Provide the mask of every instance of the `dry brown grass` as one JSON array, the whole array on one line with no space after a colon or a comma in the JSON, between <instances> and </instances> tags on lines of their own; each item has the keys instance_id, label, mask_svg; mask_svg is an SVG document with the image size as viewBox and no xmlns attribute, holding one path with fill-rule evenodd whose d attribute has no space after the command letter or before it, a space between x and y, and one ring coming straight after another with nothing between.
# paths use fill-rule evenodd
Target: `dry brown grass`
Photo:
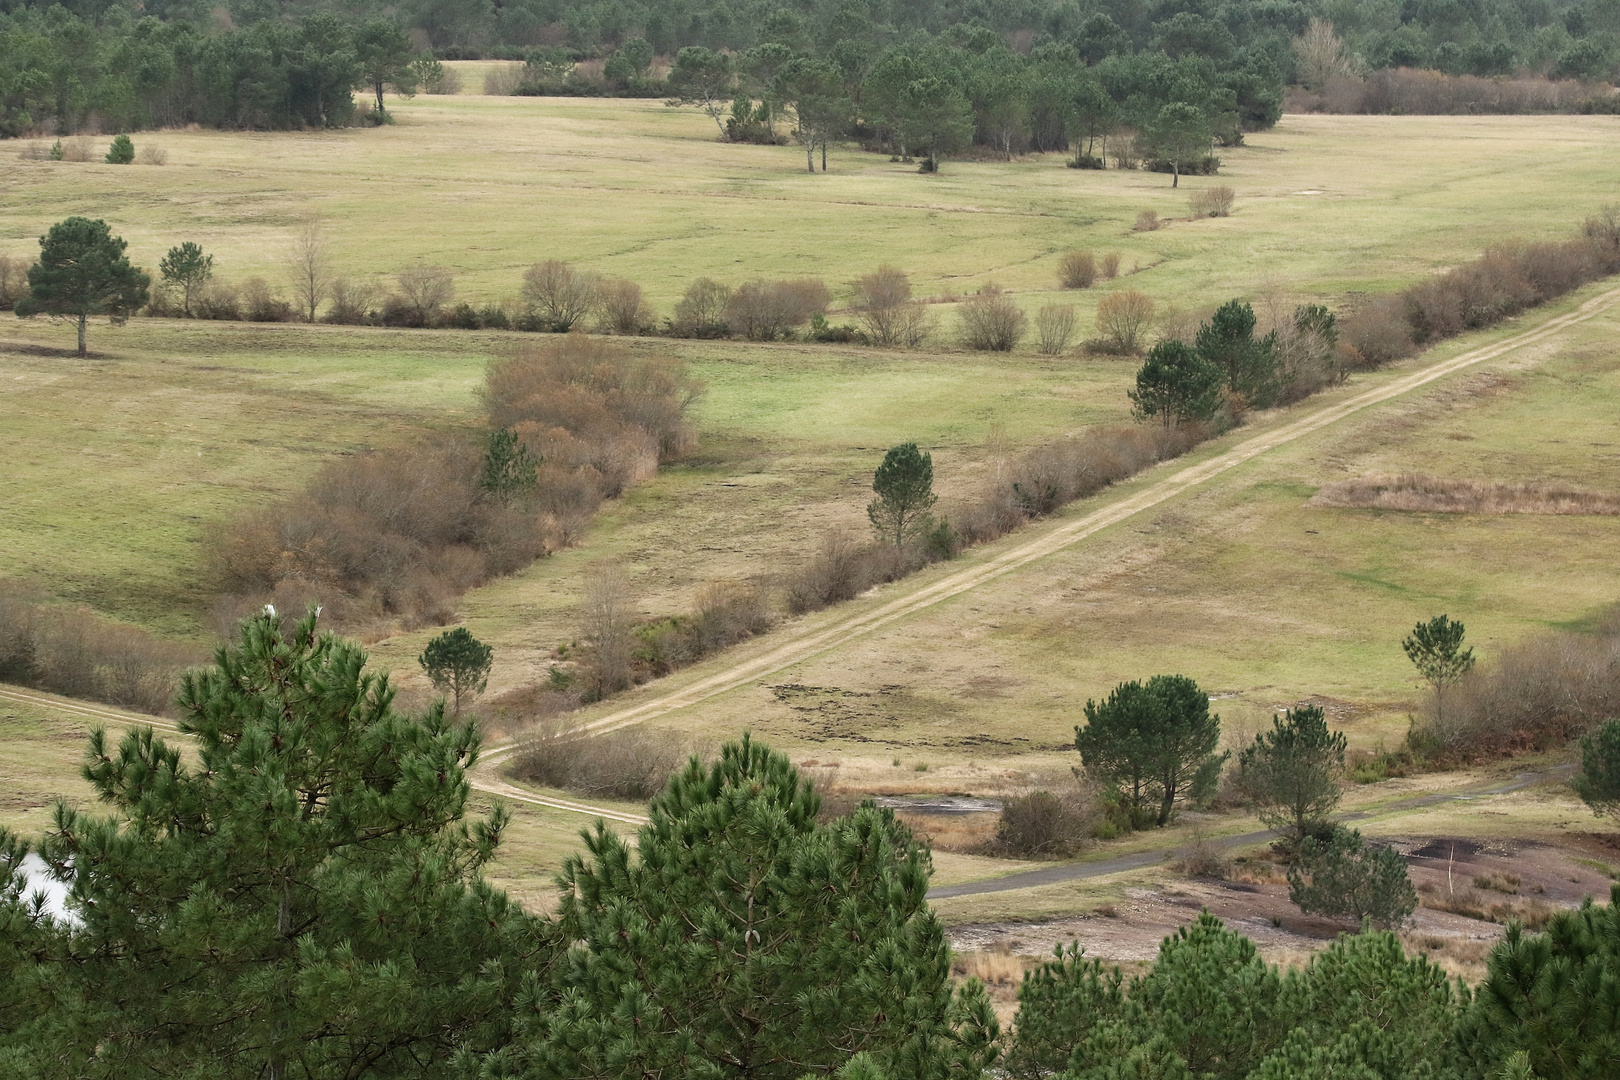
<instances>
[{"instance_id":1,"label":"dry brown grass","mask_svg":"<svg viewBox=\"0 0 1620 1080\"><path fill-rule=\"evenodd\" d=\"M1397 476L1371 476L1333 483L1322 488L1311 500L1314 505L1416 512L1489 514L1620 515L1620 496L1561 484L1536 482L1514 483L1440 478L1408 472Z\"/></svg>"},{"instance_id":2,"label":"dry brown grass","mask_svg":"<svg viewBox=\"0 0 1620 1080\"><path fill-rule=\"evenodd\" d=\"M1482 921L1503 924L1516 920L1530 930L1539 929L1551 919L1556 909L1544 901L1537 899L1512 899L1489 896L1477 888L1469 887L1450 891L1432 883L1426 883L1418 888L1420 905L1433 910L1447 912Z\"/></svg>"},{"instance_id":3,"label":"dry brown grass","mask_svg":"<svg viewBox=\"0 0 1620 1080\"><path fill-rule=\"evenodd\" d=\"M1025 960L1005 950L965 952L953 958L952 973L961 979L977 979L989 986L1008 986L1015 987L1021 983L1025 972Z\"/></svg>"}]
</instances>

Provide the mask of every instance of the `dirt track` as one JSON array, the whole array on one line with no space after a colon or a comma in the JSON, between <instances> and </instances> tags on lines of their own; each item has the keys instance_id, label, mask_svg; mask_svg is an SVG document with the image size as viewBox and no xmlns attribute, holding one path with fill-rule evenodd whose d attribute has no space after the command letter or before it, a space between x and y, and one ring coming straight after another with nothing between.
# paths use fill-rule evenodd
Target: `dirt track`
<instances>
[{"instance_id":1,"label":"dirt track","mask_svg":"<svg viewBox=\"0 0 1620 1080\"><path fill-rule=\"evenodd\" d=\"M1317 431L1344 418L1511 351L1540 342L1573 325L1587 321L1620 302L1620 289L1613 289L1592 298L1574 310L1492 344L1464 352L1251 437L1213 458L1185 467L1121 500L1073 519L1033 525L1023 530L1026 537L992 558L920 585L901 583L888 587L896 596L877 607L828 620L808 620L777 633L778 643L763 653L743 659L688 684L612 712L581 725L580 730L602 733L649 720L702 702L813 657L1012 572L1167 501L1269 451ZM489 746L484 762L492 764L513 751L508 741Z\"/></svg>"}]
</instances>

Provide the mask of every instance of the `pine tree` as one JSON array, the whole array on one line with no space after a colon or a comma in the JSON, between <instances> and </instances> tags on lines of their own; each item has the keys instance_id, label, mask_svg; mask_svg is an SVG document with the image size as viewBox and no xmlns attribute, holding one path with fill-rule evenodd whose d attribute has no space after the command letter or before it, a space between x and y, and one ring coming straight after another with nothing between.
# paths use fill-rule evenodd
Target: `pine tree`
<instances>
[{"instance_id":1,"label":"pine tree","mask_svg":"<svg viewBox=\"0 0 1620 1080\"><path fill-rule=\"evenodd\" d=\"M1330 732L1321 707L1305 706L1274 717L1272 732L1260 732L1238 756L1240 786L1258 805L1258 815L1266 826L1284 834L1294 845L1322 827L1340 800L1339 776L1343 771L1346 740L1342 732Z\"/></svg>"},{"instance_id":2,"label":"pine tree","mask_svg":"<svg viewBox=\"0 0 1620 1080\"><path fill-rule=\"evenodd\" d=\"M113 237L106 222L73 216L52 226L40 240L41 252L39 261L28 269L29 294L15 302L15 313L23 318L38 314L76 320L78 333L77 355L86 356L86 327L89 316L107 314L117 324L148 303L150 278L130 264L125 254L127 244L121 237Z\"/></svg>"},{"instance_id":3,"label":"pine tree","mask_svg":"<svg viewBox=\"0 0 1620 1080\"><path fill-rule=\"evenodd\" d=\"M928 531L932 521L931 510L938 500L932 489L933 473L931 455L920 451L916 443L908 443L891 448L875 472L872 487L878 497L868 505L869 520L880 537L898 546Z\"/></svg>"},{"instance_id":4,"label":"pine tree","mask_svg":"<svg viewBox=\"0 0 1620 1080\"><path fill-rule=\"evenodd\" d=\"M1570 783L1577 793L1598 815L1620 813L1620 720L1608 720L1596 731L1581 738L1582 770Z\"/></svg>"},{"instance_id":5,"label":"pine tree","mask_svg":"<svg viewBox=\"0 0 1620 1080\"><path fill-rule=\"evenodd\" d=\"M527 446L512 428L503 428L488 433L479 487L503 507L510 506L513 501L531 493L537 485L537 470L540 460L531 454Z\"/></svg>"},{"instance_id":6,"label":"pine tree","mask_svg":"<svg viewBox=\"0 0 1620 1080\"><path fill-rule=\"evenodd\" d=\"M1401 926L1417 907L1417 897L1402 856L1386 845L1365 845L1358 831L1336 827L1326 842L1307 836L1299 847L1297 862L1289 868L1290 900L1306 912L1343 918L1359 923L1367 920L1384 929Z\"/></svg>"},{"instance_id":7,"label":"pine tree","mask_svg":"<svg viewBox=\"0 0 1620 1080\"><path fill-rule=\"evenodd\" d=\"M1195 343L1198 356L1224 373L1226 384L1252 406L1265 409L1275 403L1281 388L1281 372L1274 333L1258 340L1254 336L1256 317L1251 305L1233 299L1221 306L1196 333Z\"/></svg>"},{"instance_id":8,"label":"pine tree","mask_svg":"<svg viewBox=\"0 0 1620 1080\"><path fill-rule=\"evenodd\" d=\"M449 1075L452 1054L490 1050L506 1040L521 965L542 965L554 949L538 923L481 880L480 869L493 856L508 816L503 810L469 824L464 817L479 740L473 727L451 725L439 704L417 717L394 712L387 678L365 672L366 655L356 644L318 633L313 613L286 636L268 612L243 624L240 644L220 649L215 667L186 674L180 696L183 729L197 740L182 753L146 728L132 731L114 751L99 729L91 737L84 774L113 814L99 817L60 804L40 850L53 875L71 887L70 908L83 926L58 936L35 981L52 995L37 1024L0 1042L46 1077L248 1076L314 1078Z\"/></svg>"},{"instance_id":9,"label":"pine tree","mask_svg":"<svg viewBox=\"0 0 1620 1080\"><path fill-rule=\"evenodd\" d=\"M200 246L193 242L188 241L170 249L158 265L165 288L178 288L181 293L183 314L188 318L192 316L191 305L193 300L212 277L213 269L213 256L205 254Z\"/></svg>"},{"instance_id":10,"label":"pine tree","mask_svg":"<svg viewBox=\"0 0 1620 1080\"><path fill-rule=\"evenodd\" d=\"M1464 623L1447 619L1447 615L1441 615L1416 625L1412 633L1402 641L1403 649L1422 677L1434 689L1437 722L1443 723L1444 698L1446 689L1460 680L1473 668L1475 661L1472 648L1462 648L1465 632Z\"/></svg>"},{"instance_id":11,"label":"pine tree","mask_svg":"<svg viewBox=\"0 0 1620 1080\"><path fill-rule=\"evenodd\" d=\"M1085 958L1077 943L1055 949L1055 958L1026 973L1019 989L1017 1022L1005 1062L1006 1072L1017 1080L1038 1080L1064 1071L1076 1049L1087 1040L1097 1026L1122 1019L1125 1005L1120 968L1105 969L1099 960Z\"/></svg>"},{"instance_id":12,"label":"pine tree","mask_svg":"<svg viewBox=\"0 0 1620 1080\"><path fill-rule=\"evenodd\" d=\"M1620 912L1620 886L1614 886L1608 906L1600 907L1587 900L1579 910L1556 912L1541 934L1527 934L1513 923L1488 960L1487 976L1456 1029L1458 1076L1464 1080L1486 1080L1529 1073L1541 1080L1592 1080L1620 1075Z\"/></svg>"},{"instance_id":13,"label":"pine tree","mask_svg":"<svg viewBox=\"0 0 1620 1080\"><path fill-rule=\"evenodd\" d=\"M464 698L478 695L485 689L493 658L493 648L475 639L465 627L457 627L432 639L419 657L419 664L436 689L451 696L453 718L459 717Z\"/></svg>"},{"instance_id":14,"label":"pine tree","mask_svg":"<svg viewBox=\"0 0 1620 1080\"><path fill-rule=\"evenodd\" d=\"M485 1076L641 1078L655 1076L789 1080L834 1072L862 1052L883 1074L920 1080L975 1079L993 1057L996 1023L978 983L952 992L949 945L925 898L930 870L928 855L891 813L867 803L847 818L817 826L818 798L784 757L745 737L708 769L694 759L653 802L634 848L601 826L586 835L588 858L571 857L560 878L562 936L575 943L546 986L536 985L525 1003L519 1043L485 1063Z\"/></svg>"},{"instance_id":15,"label":"pine tree","mask_svg":"<svg viewBox=\"0 0 1620 1080\"><path fill-rule=\"evenodd\" d=\"M1159 802L1153 823L1166 826L1178 801L1200 797L1212 790L1227 755L1214 753L1220 734L1219 716L1209 712L1209 697L1190 677L1159 674L1145 684L1134 682L1119 685L1102 704L1088 699L1085 706L1086 726L1076 728L1076 744L1088 775L1101 783L1117 786L1131 808L1134 822L1145 823L1151 801Z\"/></svg>"}]
</instances>

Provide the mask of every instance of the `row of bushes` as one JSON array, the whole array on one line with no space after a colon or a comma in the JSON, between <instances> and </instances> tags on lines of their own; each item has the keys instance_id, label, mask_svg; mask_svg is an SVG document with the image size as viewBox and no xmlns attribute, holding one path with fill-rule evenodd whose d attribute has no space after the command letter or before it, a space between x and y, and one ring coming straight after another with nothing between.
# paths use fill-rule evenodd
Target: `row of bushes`
<instances>
[{"instance_id":1,"label":"row of bushes","mask_svg":"<svg viewBox=\"0 0 1620 1080\"><path fill-rule=\"evenodd\" d=\"M184 668L202 661L203 655L189 648L157 637L133 627L110 623L83 609L48 604L38 592L21 583L0 579L0 681L154 714L171 714L177 677Z\"/></svg>"},{"instance_id":2,"label":"row of bushes","mask_svg":"<svg viewBox=\"0 0 1620 1080\"><path fill-rule=\"evenodd\" d=\"M1574 79L1516 78L1491 78L1472 75L1450 75L1434 70L1399 68L1377 70L1363 77L1348 72L1331 75L1320 90L1312 92L1297 87L1289 92L1286 111L1344 114L1441 115L1480 114L1612 113L1620 110L1620 97L1611 85Z\"/></svg>"},{"instance_id":3,"label":"row of bushes","mask_svg":"<svg viewBox=\"0 0 1620 1080\"><path fill-rule=\"evenodd\" d=\"M455 599L464 591L496 575L512 572L576 539L600 504L692 448L696 438L684 415L699 389L676 363L659 358L636 358L613 344L569 335L552 345L491 363L482 393L490 424L521 447L516 486L497 482L510 457L500 458L496 439L483 448L459 435L425 446L357 454L331 462L297 495L228 522L212 545L215 578L224 592L222 624L268 599L281 610L302 610L308 602L321 602L335 626L362 626L392 619L409 626L451 621Z\"/></svg>"}]
</instances>

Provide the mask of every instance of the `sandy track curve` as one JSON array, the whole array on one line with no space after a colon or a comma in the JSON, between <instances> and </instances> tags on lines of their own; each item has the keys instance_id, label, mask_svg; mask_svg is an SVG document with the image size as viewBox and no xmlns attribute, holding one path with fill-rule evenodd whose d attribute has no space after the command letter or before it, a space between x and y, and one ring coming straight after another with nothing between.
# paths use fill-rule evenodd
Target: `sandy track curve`
<instances>
[{"instance_id":1,"label":"sandy track curve","mask_svg":"<svg viewBox=\"0 0 1620 1080\"><path fill-rule=\"evenodd\" d=\"M39 695L7 686L0 686L0 700L9 700L70 713L98 721L130 725L147 725L166 733L187 737L174 722L165 718L119 710L91 703L84 703ZM469 781L475 790L517 802L596 817L624 824L638 826L647 822L646 816L568 800L532 794L510 784L469 773Z\"/></svg>"},{"instance_id":2,"label":"sandy track curve","mask_svg":"<svg viewBox=\"0 0 1620 1080\"><path fill-rule=\"evenodd\" d=\"M736 663L685 686L579 725L578 732L604 733L687 708L777 672L957 596L1061 550L1173 498L1263 454L1352 415L1480 363L1547 339L1567 328L1592 319L1620 301L1620 288L1596 296L1573 310L1530 329L1432 365L1249 438L1217 456L1182 469L1124 499L1036 533L985 562L942 577L869 610L811 628L787 631L782 641L767 652ZM504 740L491 746L485 760L492 763L514 752L513 743Z\"/></svg>"}]
</instances>

